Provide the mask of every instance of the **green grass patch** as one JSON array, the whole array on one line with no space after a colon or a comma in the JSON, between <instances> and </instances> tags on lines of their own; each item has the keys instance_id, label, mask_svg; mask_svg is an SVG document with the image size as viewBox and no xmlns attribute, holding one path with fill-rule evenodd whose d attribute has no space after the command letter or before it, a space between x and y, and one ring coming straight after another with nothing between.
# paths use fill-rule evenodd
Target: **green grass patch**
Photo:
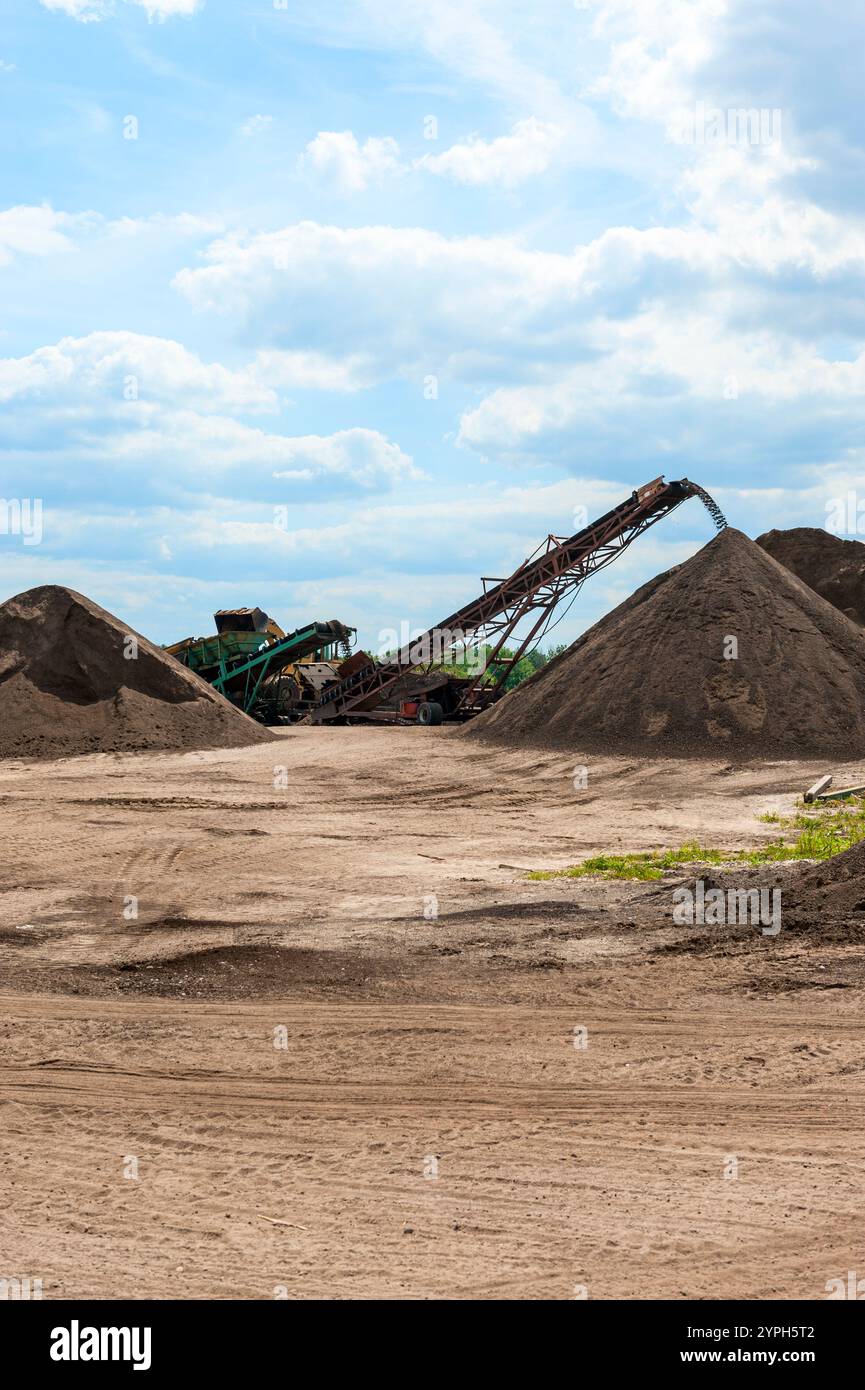
<instances>
[{"instance_id":1,"label":"green grass patch","mask_svg":"<svg viewBox=\"0 0 865 1390\"><path fill-rule=\"evenodd\" d=\"M527 878L535 880L597 876L609 879L655 880L662 878L664 871L681 865L746 863L751 865L796 860L825 860L865 840L865 798L852 798L845 802L799 809L793 816L784 817L774 812L759 817L760 822L782 826L788 836L749 850L729 851L707 848L694 841L686 843L677 849L628 854L600 854L561 870L530 871Z\"/></svg>"}]
</instances>

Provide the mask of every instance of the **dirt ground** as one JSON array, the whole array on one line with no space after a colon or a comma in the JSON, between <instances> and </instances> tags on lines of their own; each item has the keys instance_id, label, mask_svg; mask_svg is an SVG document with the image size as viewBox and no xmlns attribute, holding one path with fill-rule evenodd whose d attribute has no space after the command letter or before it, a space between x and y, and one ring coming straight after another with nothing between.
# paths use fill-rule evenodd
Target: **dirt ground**
<instances>
[{"instance_id":1,"label":"dirt ground","mask_svg":"<svg viewBox=\"0 0 865 1390\"><path fill-rule=\"evenodd\" d=\"M859 942L782 929L777 937L672 925L671 884L526 879L526 869L561 867L593 852L676 846L689 839L731 849L760 843L778 832L755 817L787 808L823 767L779 762L732 769L718 762L648 761L497 751L445 729L293 728L269 746L194 754L100 755L49 763L0 762L0 1108L0 1277L42 1278L45 1298L551 1298L824 1298L827 1280L865 1271L865 1035L865 959ZM574 764L588 760L588 789L573 789ZM836 767L838 782L864 771Z\"/></svg>"}]
</instances>

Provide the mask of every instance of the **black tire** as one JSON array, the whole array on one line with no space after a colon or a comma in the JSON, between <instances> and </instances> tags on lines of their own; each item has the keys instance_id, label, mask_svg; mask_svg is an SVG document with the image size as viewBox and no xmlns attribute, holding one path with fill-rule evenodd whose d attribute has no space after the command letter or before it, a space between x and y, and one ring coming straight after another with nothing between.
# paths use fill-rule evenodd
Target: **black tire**
<instances>
[{"instance_id":1,"label":"black tire","mask_svg":"<svg viewBox=\"0 0 865 1390\"><path fill-rule=\"evenodd\" d=\"M417 714L417 720L419 724L429 726L442 724L444 716L443 708L438 704L433 702L427 702L420 704Z\"/></svg>"}]
</instances>

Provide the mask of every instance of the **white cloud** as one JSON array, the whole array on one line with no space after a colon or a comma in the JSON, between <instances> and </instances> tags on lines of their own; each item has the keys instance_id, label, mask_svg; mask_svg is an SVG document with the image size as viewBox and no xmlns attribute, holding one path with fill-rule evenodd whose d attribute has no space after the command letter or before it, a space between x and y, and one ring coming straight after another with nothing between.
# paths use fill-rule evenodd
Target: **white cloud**
<instances>
[{"instance_id":1,"label":"white cloud","mask_svg":"<svg viewBox=\"0 0 865 1390\"><path fill-rule=\"evenodd\" d=\"M0 212L0 265L8 263L15 253L44 256L72 250L74 245L71 234L78 232L92 223L91 214L71 214L55 211L47 205L38 206L18 205Z\"/></svg>"},{"instance_id":2,"label":"white cloud","mask_svg":"<svg viewBox=\"0 0 865 1390\"><path fill-rule=\"evenodd\" d=\"M865 348L852 360L832 360L766 326L730 329L711 308L699 313L656 305L629 319L597 321L592 330L593 355L582 363L550 368L545 381L495 390L462 416L457 442L483 454L516 462L533 457L555 458L563 451L577 464L587 456L609 461L639 455L681 461L689 456L736 459L746 466L774 451L789 449L788 440L804 430L812 462L847 451L865 429Z\"/></svg>"},{"instance_id":3,"label":"white cloud","mask_svg":"<svg viewBox=\"0 0 865 1390\"><path fill-rule=\"evenodd\" d=\"M595 33L611 41L607 71L590 86L590 95L606 97L616 111L625 116L659 122L673 138L693 105L695 76L709 59L715 47L729 6L727 0L601 0L594 22Z\"/></svg>"},{"instance_id":4,"label":"white cloud","mask_svg":"<svg viewBox=\"0 0 865 1390\"><path fill-rule=\"evenodd\" d=\"M565 131L561 126L532 117L516 123L510 134L488 141L474 135L438 154L429 154L410 162L403 161L398 143L391 137L371 138L361 144L352 131L320 132L307 146L299 161L299 168L318 177L344 193L361 192L388 176L403 175L413 169L448 177L463 185L498 185L511 188L548 169L565 139Z\"/></svg>"},{"instance_id":5,"label":"white cloud","mask_svg":"<svg viewBox=\"0 0 865 1390\"><path fill-rule=\"evenodd\" d=\"M865 274L865 229L834 214L779 194L785 164L766 150L763 165L755 165L754 197L737 202L725 199L723 177L696 187L693 215L683 227L614 227L568 253L532 250L504 237L448 237L425 229L372 226L348 228L302 223L262 235L229 237L213 243L204 254L204 265L179 271L173 283L196 309L218 312L261 343L296 354L315 352L330 361L344 361L347 342L363 383L395 377L421 378L429 372L475 381L515 374L533 378L598 351L596 325L609 317L627 320L653 299L667 303L673 322L685 308L715 315L720 333L726 323L785 296L785 276L814 291L813 313L822 316L830 333L842 276L851 277L851 290ZM830 298L821 289L829 276L839 284Z\"/></svg>"},{"instance_id":6,"label":"white cloud","mask_svg":"<svg viewBox=\"0 0 865 1390\"><path fill-rule=\"evenodd\" d=\"M389 0L318 0L315 6L296 8L286 17L305 35L355 49L396 50L409 54L413 65L421 53L461 80L508 102L518 111L532 111L551 121L578 117L582 110L572 97L575 55L585 28L585 19L576 13L574 0L545 0L543 15L523 0L412 0L411 4L395 5Z\"/></svg>"},{"instance_id":7,"label":"white cloud","mask_svg":"<svg viewBox=\"0 0 865 1390\"><path fill-rule=\"evenodd\" d=\"M265 114L255 114L243 122L239 129L239 134L244 137L250 137L269 129L273 123L273 116Z\"/></svg>"},{"instance_id":8,"label":"white cloud","mask_svg":"<svg viewBox=\"0 0 865 1390\"><path fill-rule=\"evenodd\" d=\"M168 238L179 241L213 236L224 228L221 220L212 216L198 216L186 213L170 215L155 213L145 217L108 219L93 211L73 213L53 209L49 204L37 205L19 205L0 211L0 266L7 264L18 255L47 256L69 253L100 239L119 239L137 237Z\"/></svg>"},{"instance_id":9,"label":"white cloud","mask_svg":"<svg viewBox=\"0 0 865 1390\"><path fill-rule=\"evenodd\" d=\"M819 278L838 272L861 269L865 263L865 226L860 219L832 213L812 202L783 192L785 184L798 172L815 167L815 161L790 154L778 143L757 150L723 145L707 151L684 176L683 187L690 196L690 208L698 227L705 228L706 248L734 263L773 275L780 272L800 270Z\"/></svg>"},{"instance_id":10,"label":"white cloud","mask_svg":"<svg viewBox=\"0 0 865 1390\"><path fill-rule=\"evenodd\" d=\"M356 391L376 382L376 370L370 359L360 354L349 354L342 358L315 351L284 351L278 350L260 350L256 355L255 368L256 377L264 383L282 388L345 392Z\"/></svg>"},{"instance_id":11,"label":"white cloud","mask_svg":"<svg viewBox=\"0 0 865 1390\"><path fill-rule=\"evenodd\" d=\"M98 332L79 339L68 338L23 357L0 360L0 401L4 402L6 472L38 458L43 477L51 478L54 463L77 470L86 460L89 480L98 488L100 478L117 482L118 469L145 492L157 485L179 500L211 489L216 476L229 477L238 493L263 493L277 501L291 483L365 492L390 488L403 481L422 477L410 457L378 430L360 427L339 430L330 435L289 435L251 425L234 416L277 412L281 404L274 388L261 379L261 362L239 370L204 361L175 341L124 332Z\"/></svg>"},{"instance_id":12,"label":"white cloud","mask_svg":"<svg viewBox=\"0 0 865 1390\"><path fill-rule=\"evenodd\" d=\"M225 229L221 218L210 215L199 215L187 213L171 214L154 213L143 217L134 218L126 216L112 220L100 218L94 213L87 213L88 225L99 235L118 238L146 235L150 233L165 234L178 238L191 239L214 235Z\"/></svg>"},{"instance_id":13,"label":"white cloud","mask_svg":"<svg viewBox=\"0 0 865 1390\"><path fill-rule=\"evenodd\" d=\"M330 491L381 491L422 476L408 455L379 431L356 426L327 436L312 435L296 436L277 434L223 415L186 410L155 408L147 401L131 407L124 419L114 411L109 425L87 437L88 457L114 464L161 467L179 492L189 499L216 486L220 474L226 480L220 485L247 496L265 493L275 502L291 494L292 483L305 494L307 484L324 486Z\"/></svg>"},{"instance_id":14,"label":"white cloud","mask_svg":"<svg viewBox=\"0 0 865 1390\"><path fill-rule=\"evenodd\" d=\"M63 13L70 17L83 22L93 22L101 20L110 10L110 0L39 0L43 7L51 11Z\"/></svg>"},{"instance_id":15,"label":"white cloud","mask_svg":"<svg viewBox=\"0 0 865 1390\"><path fill-rule=\"evenodd\" d=\"M162 20L175 16L190 17L204 7L205 0L126 0L126 3L133 3L145 9L149 20L156 18Z\"/></svg>"},{"instance_id":16,"label":"white cloud","mask_svg":"<svg viewBox=\"0 0 865 1390\"><path fill-rule=\"evenodd\" d=\"M301 168L329 183L344 194L364 191L369 185L400 169L398 143L390 137L371 137L361 145L351 130L340 132L320 132L308 143L300 160Z\"/></svg>"},{"instance_id":17,"label":"white cloud","mask_svg":"<svg viewBox=\"0 0 865 1390\"><path fill-rule=\"evenodd\" d=\"M122 332L95 332L82 338L65 338L55 345L43 347L25 357L0 359L0 399L7 401L23 397L51 401L74 399L79 405L95 399L120 408L130 400L187 403L206 409L232 408L244 411L276 410L276 392L259 381L252 370L233 371L219 364L204 364L198 357L173 340Z\"/></svg>"},{"instance_id":18,"label":"white cloud","mask_svg":"<svg viewBox=\"0 0 865 1390\"><path fill-rule=\"evenodd\" d=\"M564 139L564 130L559 125L530 118L516 123L511 134L487 141L474 136L462 144L455 144L441 154L424 156L415 165L434 174L449 176L459 183L467 185L499 184L510 188L548 169Z\"/></svg>"},{"instance_id":19,"label":"white cloud","mask_svg":"<svg viewBox=\"0 0 865 1390\"><path fill-rule=\"evenodd\" d=\"M300 223L280 231L251 237L232 237L213 243L204 254L205 265L180 271L173 283L194 307L237 317L263 343L289 348L314 349L337 357L349 342L353 353L370 360L380 376L445 370L452 355L486 352L492 357L525 352L525 336L551 341L572 331L571 305L586 288L585 257L528 251L506 238L448 237L425 229L376 226L349 228Z\"/></svg>"},{"instance_id":20,"label":"white cloud","mask_svg":"<svg viewBox=\"0 0 865 1390\"><path fill-rule=\"evenodd\" d=\"M274 478L316 477L322 474L347 477L362 487L380 487L383 482L393 484L406 477L417 479L422 476L405 453L376 430L353 428L325 437L313 435L286 440L279 452L284 455L286 466L274 472Z\"/></svg>"},{"instance_id":21,"label":"white cloud","mask_svg":"<svg viewBox=\"0 0 865 1390\"><path fill-rule=\"evenodd\" d=\"M81 22L98 22L110 16L115 10L113 0L40 0L41 4L48 10L61 13ZM191 17L203 7L205 0L124 0L124 3L131 4L145 10L149 21L156 19L162 21L174 16Z\"/></svg>"}]
</instances>

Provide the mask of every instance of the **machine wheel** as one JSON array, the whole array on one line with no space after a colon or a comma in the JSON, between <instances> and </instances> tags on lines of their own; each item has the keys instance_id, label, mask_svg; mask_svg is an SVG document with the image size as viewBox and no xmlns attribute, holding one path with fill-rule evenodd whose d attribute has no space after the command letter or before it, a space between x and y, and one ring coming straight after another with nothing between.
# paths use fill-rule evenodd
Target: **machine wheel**
<instances>
[{"instance_id":1,"label":"machine wheel","mask_svg":"<svg viewBox=\"0 0 865 1390\"><path fill-rule=\"evenodd\" d=\"M417 718L418 723L422 725L439 725L443 723L444 713L442 708L439 704L432 702L421 703L418 709Z\"/></svg>"}]
</instances>

